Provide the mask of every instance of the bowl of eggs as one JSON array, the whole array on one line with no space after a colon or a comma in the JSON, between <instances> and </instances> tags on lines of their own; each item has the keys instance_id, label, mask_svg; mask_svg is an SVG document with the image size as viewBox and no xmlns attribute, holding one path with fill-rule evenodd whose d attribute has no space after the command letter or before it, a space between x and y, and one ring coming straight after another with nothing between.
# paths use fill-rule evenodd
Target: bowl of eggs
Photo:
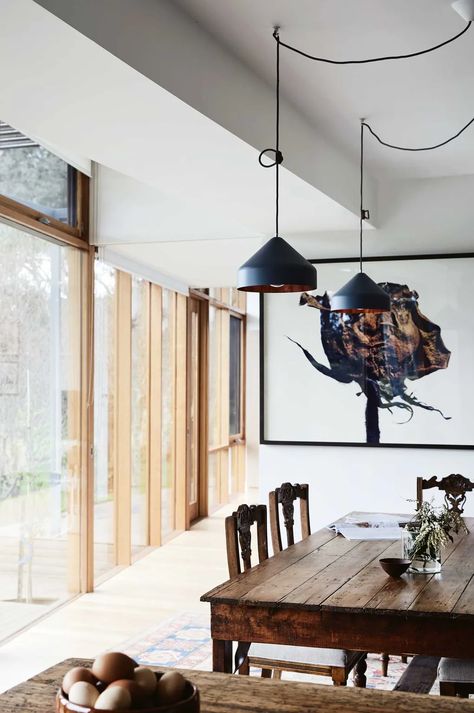
<instances>
[{"instance_id":1,"label":"bowl of eggs","mask_svg":"<svg viewBox=\"0 0 474 713\"><path fill-rule=\"evenodd\" d=\"M198 688L173 669L163 673L157 673L146 667L138 666L136 662L125 654L117 652L109 652L96 657L91 669L83 667L75 667L66 673L56 699L56 713L93 713L100 711L112 711L154 713L199 713L200 708Z\"/></svg>"}]
</instances>

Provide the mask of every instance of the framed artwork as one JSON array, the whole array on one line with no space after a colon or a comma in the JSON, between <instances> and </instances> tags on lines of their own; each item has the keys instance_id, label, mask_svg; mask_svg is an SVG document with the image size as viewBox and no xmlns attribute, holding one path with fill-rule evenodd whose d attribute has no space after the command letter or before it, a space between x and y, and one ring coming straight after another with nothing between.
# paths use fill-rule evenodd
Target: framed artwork
<instances>
[{"instance_id":1,"label":"framed artwork","mask_svg":"<svg viewBox=\"0 0 474 713\"><path fill-rule=\"evenodd\" d=\"M312 261L317 267L319 289L311 293L262 294L260 305L260 442L264 444L439 448L474 449L474 380L472 376L474 352L474 318L470 311L474 303L474 254L461 254L408 256L392 258L366 258L364 270L391 295L391 311L380 315L342 315L330 311L330 296L358 271L358 259Z\"/></svg>"}]
</instances>

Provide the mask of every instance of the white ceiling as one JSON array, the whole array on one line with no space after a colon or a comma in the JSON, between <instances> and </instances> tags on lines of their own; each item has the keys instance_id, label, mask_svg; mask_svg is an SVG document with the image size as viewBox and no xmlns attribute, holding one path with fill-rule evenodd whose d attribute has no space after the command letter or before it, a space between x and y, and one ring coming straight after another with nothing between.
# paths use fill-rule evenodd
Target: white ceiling
<instances>
[{"instance_id":1,"label":"white ceiling","mask_svg":"<svg viewBox=\"0 0 474 713\"><path fill-rule=\"evenodd\" d=\"M358 66L332 66L311 61L281 48L281 86L283 95L320 130L356 159L358 150L359 117L366 117L380 135L391 143L416 146L436 143L457 131L474 116L474 25L458 41L430 54L412 59ZM275 68L275 43L271 35L273 25L280 24L282 40L311 54L337 59L358 58L411 52L439 43L460 31L466 23L450 8L450 0L300 0L176 0L181 6L265 80L273 83ZM370 138L367 142L368 168L377 176L423 177L474 174L474 126L448 147L431 152L413 154L389 150L377 145Z\"/></svg>"},{"instance_id":2,"label":"white ceiling","mask_svg":"<svg viewBox=\"0 0 474 713\"><path fill-rule=\"evenodd\" d=\"M66 154L74 152L112 170L104 173L102 210L104 214L98 237L101 242L138 242L142 240L269 237L274 231L274 173L258 166L256 149L141 74L31 0L0 0L2 16L0 27L0 117L22 131L59 148ZM290 171L282 169L281 229L296 232L319 229L344 230L355 226L358 220L352 213Z\"/></svg>"},{"instance_id":3,"label":"white ceiling","mask_svg":"<svg viewBox=\"0 0 474 713\"><path fill-rule=\"evenodd\" d=\"M97 239L101 245L183 241L269 238L274 232L274 172L259 169L255 150L247 146L241 148L242 161L235 159L230 177L226 175L225 160L231 153L229 146L222 156L222 163L217 172L211 167L206 167L192 187L188 177L187 190L183 190L185 183L182 174L186 169L183 160L174 165L150 151L150 169L155 161L163 167L163 175L145 183L103 166L98 169L98 210ZM281 175L280 229L286 234L314 232L316 225L318 230L350 230L358 225L356 216L293 174L283 169ZM144 153L143 164L148 163ZM210 176L214 170L215 179Z\"/></svg>"},{"instance_id":4,"label":"white ceiling","mask_svg":"<svg viewBox=\"0 0 474 713\"><path fill-rule=\"evenodd\" d=\"M15 0L0 0L0 117L27 134L37 137L67 156L100 164L97 186L98 214L95 239L128 259L196 285L234 285L237 269L273 231L274 174L257 166L258 148L271 144L273 135L274 22L282 23L282 37L309 50L338 57L409 51L437 42L458 31L464 24L444 0L397 0L396 9L392 0L257 0L178 0L149 0ZM474 96L469 75L474 64L474 28L457 43L425 58L361 68L320 66L282 51L283 92L287 100L282 103L282 147L285 153L281 191L281 232L310 257L333 257L356 253L358 117L363 113L384 136L401 142L437 141L474 115ZM462 140L439 152L424 155L396 154L368 142L367 203L378 228L367 235L367 251L378 255L470 249L474 209L471 181L464 174L474 174L474 127ZM388 186L387 177L453 175L460 177L430 181L402 181L404 187ZM384 177L379 183L378 215L371 169Z\"/></svg>"}]
</instances>

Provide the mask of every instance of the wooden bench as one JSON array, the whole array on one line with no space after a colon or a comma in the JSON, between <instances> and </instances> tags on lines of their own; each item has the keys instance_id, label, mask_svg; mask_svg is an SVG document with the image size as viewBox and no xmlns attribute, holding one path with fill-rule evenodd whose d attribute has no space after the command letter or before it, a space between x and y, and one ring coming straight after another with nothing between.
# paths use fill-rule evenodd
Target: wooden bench
<instances>
[{"instance_id":1,"label":"wooden bench","mask_svg":"<svg viewBox=\"0 0 474 713\"><path fill-rule=\"evenodd\" d=\"M416 655L410 661L406 669L393 690L395 691L428 694L430 691L436 679L438 666L441 657L426 656L424 655Z\"/></svg>"}]
</instances>

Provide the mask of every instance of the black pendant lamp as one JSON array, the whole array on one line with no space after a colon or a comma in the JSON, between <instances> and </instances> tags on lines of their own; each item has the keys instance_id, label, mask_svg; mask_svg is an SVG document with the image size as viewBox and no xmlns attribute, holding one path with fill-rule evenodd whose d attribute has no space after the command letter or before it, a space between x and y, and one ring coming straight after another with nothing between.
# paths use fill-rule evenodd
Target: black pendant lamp
<instances>
[{"instance_id":1,"label":"black pendant lamp","mask_svg":"<svg viewBox=\"0 0 474 713\"><path fill-rule=\"evenodd\" d=\"M275 236L267 242L246 262L238 270L238 289L247 292L279 293L305 291L314 290L317 286L317 275L315 267L300 254L287 242L279 236L279 166L283 161L283 157L279 149L279 119L280 107L279 94L280 72L280 42L278 28L275 28L274 35L277 47L276 60L276 145L275 149L266 149L259 155L259 163L266 168L275 167L276 187ZM275 161L269 164L263 162L263 156L269 152L274 153Z\"/></svg>"},{"instance_id":2,"label":"black pendant lamp","mask_svg":"<svg viewBox=\"0 0 474 713\"><path fill-rule=\"evenodd\" d=\"M360 143L360 217L359 232L360 242L359 265L360 271L333 295L330 301L331 305L331 311L342 313L381 313L390 311L390 296L371 279L362 269L363 241L363 220L369 217L367 212L363 207L363 171L364 149L364 120L361 120Z\"/></svg>"}]
</instances>

